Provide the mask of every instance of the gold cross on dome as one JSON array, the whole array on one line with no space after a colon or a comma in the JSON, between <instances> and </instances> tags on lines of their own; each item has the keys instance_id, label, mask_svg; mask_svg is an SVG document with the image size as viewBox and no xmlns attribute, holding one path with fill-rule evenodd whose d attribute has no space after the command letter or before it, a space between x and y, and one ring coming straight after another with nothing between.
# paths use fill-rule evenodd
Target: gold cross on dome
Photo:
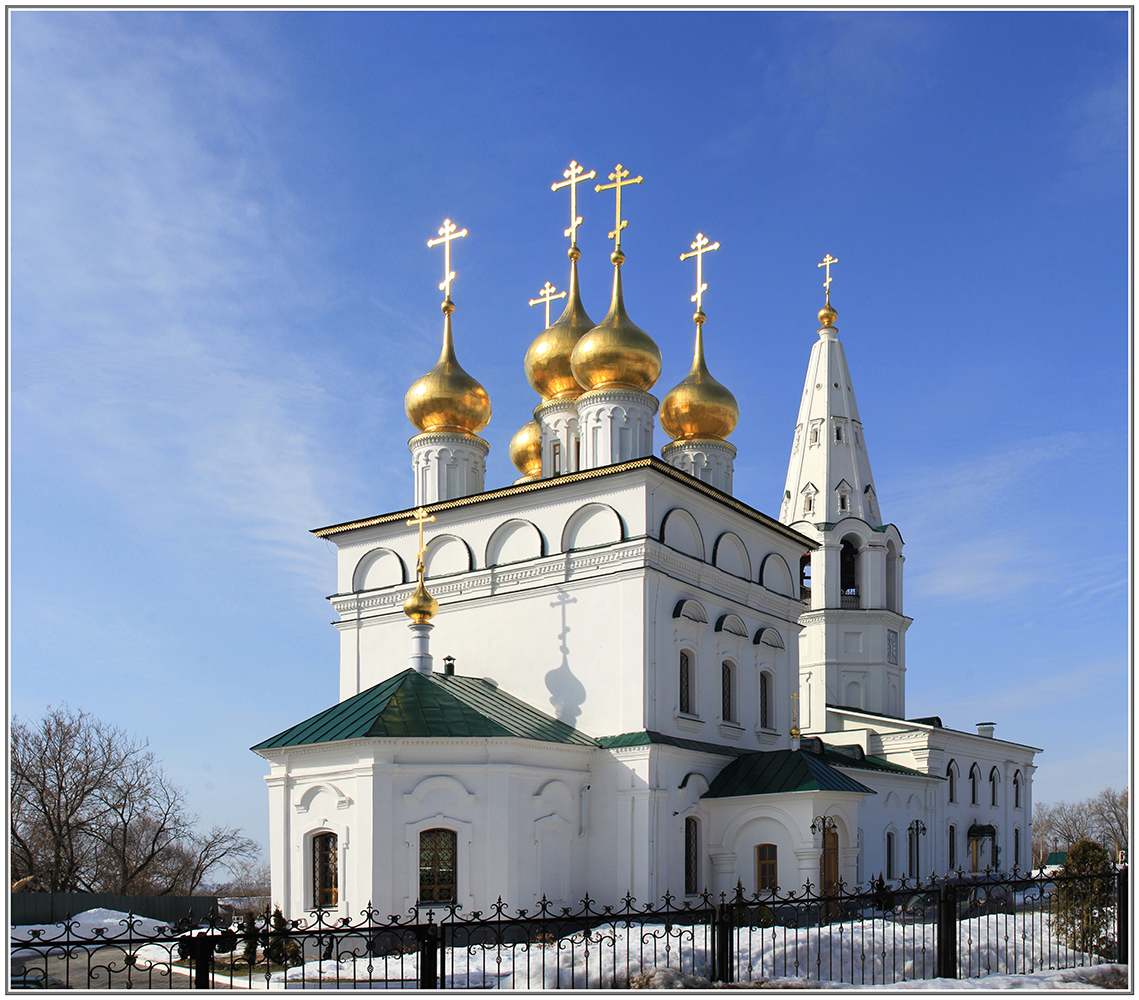
<instances>
[{"instance_id":1,"label":"gold cross on dome","mask_svg":"<svg viewBox=\"0 0 1139 1000\"><path fill-rule=\"evenodd\" d=\"M627 181L630 172L618 163L614 172L608 175L611 184L595 186L595 191L599 193L605 190L616 189L616 217L615 230L609 233L608 237L615 240L615 251L620 251L620 232L627 227L627 220L621 220L621 191L624 186L642 183L644 177L640 176Z\"/></svg>"},{"instance_id":2,"label":"gold cross on dome","mask_svg":"<svg viewBox=\"0 0 1139 1000\"><path fill-rule=\"evenodd\" d=\"M697 311L702 313L702 295L709 287L702 281L702 258L704 254L721 248L719 242L712 244L702 233L698 233L695 241L691 244L692 252L681 254L679 259L683 261L696 256L697 263L697 293L691 297L691 301L697 303Z\"/></svg>"},{"instance_id":3,"label":"gold cross on dome","mask_svg":"<svg viewBox=\"0 0 1139 1000\"><path fill-rule=\"evenodd\" d=\"M799 700L799 693L795 691L791 693L790 698L793 702L792 735L797 735L798 726L797 715L797 704Z\"/></svg>"},{"instance_id":4,"label":"gold cross on dome","mask_svg":"<svg viewBox=\"0 0 1139 1000\"><path fill-rule=\"evenodd\" d=\"M826 268L826 279L824 283L824 287L826 292L827 300L829 303L829 286L831 282L830 266L839 261L827 253L823 261L818 263L817 266Z\"/></svg>"},{"instance_id":5,"label":"gold cross on dome","mask_svg":"<svg viewBox=\"0 0 1139 1000\"><path fill-rule=\"evenodd\" d=\"M450 219L445 219L444 225L438 230L439 238L428 241L427 246L431 248L441 243L445 246L445 279L438 287L445 292L445 298L450 299L450 285L457 275L451 270L450 253L450 244L454 240L468 235L468 230L464 228L459 232Z\"/></svg>"},{"instance_id":6,"label":"gold cross on dome","mask_svg":"<svg viewBox=\"0 0 1139 1000\"><path fill-rule=\"evenodd\" d=\"M571 225L563 234L571 239L571 245L576 246L576 232L583 220L577 215L576 202L576 188L578 183L596 177L596 171L592 170L587 174L583 172L584 168L572 159L570 165L563 173L566 180L562 182L557 182L551 185L551 190L556 192L560 189L569 186L571 196Z\"/></svg>"},{"instance_id":7,"label":"gold cross on dome","mask_svg":"<svg viewBox=\"0 0 1139 1000\"><path fill-rule=\"evenodd\" d=\"M549 329L550 323L550 304L552 300L563 298L567 297L567 292L564 290L555 294L556 290L554 286L547 280L538 298L528 300L531 307L541 303L545 303L545 328Z\"/></svg>"},{"instance_id":8,"label":"gold cross on dome","mask_svg":"<svg viewBox=\"0 0 1139 1000\"><path fill-rule=\"evenodd\" d=\"M425 523L433 522L436 519L434 515L428 515L426 509L421 506L415 510L414 517L406 522L409 526L418 524L419 533L419 543L417 555L417 569L422 570L424 565L423 560L425 549L423 538L423 527Z\"/></svg>"}]
</instances>

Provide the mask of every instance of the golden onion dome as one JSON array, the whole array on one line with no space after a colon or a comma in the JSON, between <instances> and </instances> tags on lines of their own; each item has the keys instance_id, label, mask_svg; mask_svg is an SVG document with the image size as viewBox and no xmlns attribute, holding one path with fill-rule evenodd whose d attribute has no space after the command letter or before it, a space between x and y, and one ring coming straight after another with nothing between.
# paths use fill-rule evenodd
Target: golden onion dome
<instances>
[{"instance_id":1,"label":"golden onion dome","mask_svg":"<svg viewBox=\"0 0 1139 1000\"><path fill-rule=\"evenodd\" d=\"M416 590L406 599L403 605L403 612L413 621L418 623L427 622L439 611L438 601L426 590L422 573L420 573Z\"/></svg>"},{"instance_id":2,"label":"golden onion dome","mask_svg":"<svg viewBox=\"0 0 1139 1000\"><path fill-rule=\"evenodd\" d=\"M837 318L837 312L831 304L829 300L829 293L826 302L823 308L818 311L818 319L821 325L825 327L833 327L835 319Z\"/></svg>"},{"instance_id":3,"label":"golden onion dome","mask_svg":"<svg viewBox=\"0 0 1139 1000\"><path fill-rule=\"evenodd\" d=\"M540 478L542 470L542 452L541 429L536 420L531 420L516 432L509 445L509 454L512 462L523 476L518 482L530 481Z\"/></svg>"},{"instance_id":4,"label":"golden onion dome","mask_svg":"<svg viewBox=\"0 0 1139 1000\"><path fill-rule=\"evenodd\" d=\"M475 435L488 424L491 414L491 404L485 388L461 367L456 358L453 345L451 315L455 307L448 298L443 304L445 319L443 347L439 360L431 370L414 382L405 395L405 410L409 420L420 432L441 431L459 431Z\"/></svg>"},{"instance_id":5,"label":"golden onion dome","mask_svg":"<svg viewBox=\"0 0 1139 1000\"><path fill-rule=\"evenodd\" d=\"M572 372L571 360L574 347L583 335L596 326L584 309L579 295L577 262L580 252L575 246L570 248L571 268L570 286L563 315L535 339L527 351L524 364L527 379L544 401L576 398L584 390Z\"/></svg>"},{"instance_id":6,"label":"golden onion dome","mask_svg":"<svg viewBox=\"0 0 1139 1000\"><path fill-rule=\"evenodd\" d=\"M660 350L652 337L632 323L624 310L619 257L623 259L621 252L617 250L614 254L615 271L612 304L605 320L581 337L573 350L571 364L574 377L587 391L602 388L627 388L647 392L659 377L662 366Z\"/></svg>"},{"instance_id":7,"label":"golden onion dome","mask_svg":"<svg viewBox=\"0 0 1139 1000\"><path fill-rule=\"evenodd\" d=\"M704 358L702 334L703 311L697 313L697 329L693 363L689 374L675 387L667 393L661 403L659 420L662 428L677 442L695 439L725 440L738 423L739 411L738 404L733 394L709 374Z\"/></svg>"}]
</instances>

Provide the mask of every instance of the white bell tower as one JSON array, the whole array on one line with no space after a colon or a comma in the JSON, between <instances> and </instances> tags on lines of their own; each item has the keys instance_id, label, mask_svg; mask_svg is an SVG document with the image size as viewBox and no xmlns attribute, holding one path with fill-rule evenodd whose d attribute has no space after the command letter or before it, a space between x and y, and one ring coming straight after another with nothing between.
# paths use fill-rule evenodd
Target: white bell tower
<instances>
[{"instance_id":1,"label":"white bell tower","mask_svg":"<svg viewBox=\"0 0 1139 1000\"><path fill-rule=\"evenodd\" d=\"M809 607L800 617L800 692L804 732L827 731L826 705L835 705L905 718L905 633L911 620L902 614L902 537L895 526L883 523L847 362L835 322L838 314L829 301L830 265L838 262L828 254L820 266L827 267L826 303L819 313L818 339L812 349L793 442L779 520L821 543L813 553L805 554L800 570L800 592Z\"/></svg>"}]
</instances>

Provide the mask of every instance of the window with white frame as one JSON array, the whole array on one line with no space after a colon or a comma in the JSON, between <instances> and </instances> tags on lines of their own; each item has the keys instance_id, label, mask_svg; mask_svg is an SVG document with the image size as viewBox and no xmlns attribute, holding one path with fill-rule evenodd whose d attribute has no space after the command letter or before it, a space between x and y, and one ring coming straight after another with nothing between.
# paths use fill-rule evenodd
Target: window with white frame
<instances>
[{"instance_id":1,"label":"window with white frame","mask_svg":"<svg viewBox=\"0 0 1139 1000\"><path fill-rule=\"evenodd\" d=\"M338 840L336 834L329 832L315 834L312 839L313 887L312 905L316 909L325 909L335 907L338 902Z\"/></svg>"}]
</instances>

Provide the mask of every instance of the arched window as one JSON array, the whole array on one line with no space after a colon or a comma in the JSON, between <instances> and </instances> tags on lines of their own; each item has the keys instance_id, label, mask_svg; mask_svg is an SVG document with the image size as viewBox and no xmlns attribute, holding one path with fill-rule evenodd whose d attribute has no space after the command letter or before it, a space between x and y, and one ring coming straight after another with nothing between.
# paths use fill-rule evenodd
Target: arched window
<instances>
[{"instance_id":1,"label":"arched window","mask_svg":"<svg viewBox=\"0 0 1139 1000\"><path fill-rule=\"evenodd\" d=\"M727 722L737 721L735 717L735 707L734 686L735 678L733 665L725 660L722 664L722 721Z\"/></svg>"},{"instance_id":2,"label":"arched window","mask_svg":"<svg viewBox=\"0 0 1139 1000\"><path fill-rule=\"evenodd\" d=\"M1013 783L1014 807L1019 809L1021 806L1021 771L1014 772Z\"/></svg>"},{"instance_id":3,"label":"arched window","mask_svg":"<svg viewBox=\"0 0 1139 1000\"><path fill-rule=\"evenodd\" d=\"M980 773L978 765L975 763L972 767L969 773L971 804L976 806L979 802L979 789Z\"/></svg>"},{"instance_id":4,"label":"arched window","mask_svg":"<svg viewBox=\"0 0 1139 1000\"><path fill-rule=\"evenodd\" d=\"M946 775L948 782L948 801L955 804L958 801L957 794L957 785L958 769L955 761L951 760L947 768Z\"/></svg>"},{"instance_id":5,"label":"arched window","mask_svg":"<svg viewBox=\"0 0 1139 1000\"><path fill-rule=\"evenodd\" d=\"M841 544L840 557L840 584L841 608L859 608L859 602L857 576L858 548L848 539L844 539Z\"/></svg>"},{"instance_id":6,"label":"arched window","mask_svg":"<svg viewBox=\"0 0 1139 1000\"><path fill-rule=\"evenodd\" d=\"M811 553L805 553L800 560L800 600L809 600L811 589Z\"/></svg>"},{"instance_id":7,"label":"arched window","mask_svg":"<svg viewBox=\"0 0 1139 1000\"><path fill-rule=\"evenodd\" d=\"M693 714L691 657L687 651L681 651L679 659L679 712L686 714Z\"/></svg>"},{"instance_id":8,"label":"arched window","mask_svg":"<svg viewBox=\"0 0 1139 1000\"><path fill-rule=\"evenodd\" d=\"M757 890L772 889L778 888L777 854L777 846L773 844L761 844L756 846Z\"/></svg>"},{"instance_id":9,"label":"arched window","mask_svg":"<svg viewBox=\"0 0 1139 1000\"><path fill-rule=\"evenodd\" d=\"M995 766L990 773L989 779L991 795L991 806L998 806L998 796L999 774Z\"/></svg>"},{"instance_id":10,"label":"arched window","mask_svg":"<svg viewBox=\"0 0 1139 1000\"><path fill-rule=\"evenodd\" d=\"M420 835L419 850L420 886L419 897L421 902L453 902L457 896L457 834L449 829L436 828L423 831Z\"/></svg>"},{"instance_id":11,"label":"arched window","mask_svg":"<svg viewBox=\"0 0 1139 1000\"><path fill-rule=\"evenodd\" d=\"M338 902L337 836L333 833L322 833L314 836L312 840L313 884L313 907L319 909L334 908Z\"/></svg>"},{"instance_id":12,"label":"arched window","mask_svg":"<svg viewBox=\"0 0 1139 1000\"><path fill-rule=\"evenodd\" d=\"M888 831L886 834L886 878L891 879L895 878L895 856L896 840L894 832Z\"/></svg>"},{"instance_id":13,"label":"arched window","mask_svg":"<svg viewBox=\"0 0 1139 1000\"><path fill-rule=\"evenodd\" d=\"M699 876L699 841L698 820L689 816L685 821L685 893L691 895L699 892L698 880Z\"/></svg>"},{"instance_id":14,"label":"arched window","mask_svg":"<svg viewBox=\"0 0 1139 1000\"><path fill-rule=\"evenodd\" d=\"M956 826L951 824L948 828L948 867L951 872L957 868L957 855Z\"/></svg>"},{"instance_id":15,"label":"arched window","mask_svg":"<svg viewBox=\"0 0 1139 1000\"><path fill-rule=\"evenodd\" d=\"M761 672L759 677L760 691L760 698L759 715L760 727L765 729L773 728L770 713L771 688L772 682L770 673Z\"/></svg>"}]
</instances>

